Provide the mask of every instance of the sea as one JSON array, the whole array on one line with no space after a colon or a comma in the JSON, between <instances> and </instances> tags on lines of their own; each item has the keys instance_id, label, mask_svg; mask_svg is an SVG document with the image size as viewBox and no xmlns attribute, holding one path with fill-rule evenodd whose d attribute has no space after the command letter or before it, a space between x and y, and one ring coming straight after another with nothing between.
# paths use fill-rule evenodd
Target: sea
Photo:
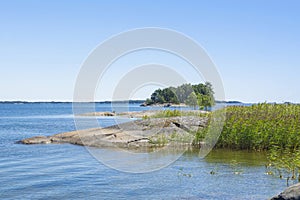
<instances>
[{"instance_id":1,"label":"sea","mask_svg":"<svg viewBox=\"0 0 300 200\"><path fill-rule=\"evenodd\" d=\"M258 153L239 151L214 150L205 157L199 157L198 149L192 149L188 150L176 160L165 167L149 172L137 173L125 172L109 166L94 157L86 147L68 144L52 144L24 145L16 142L22 139L39 135L47 136L76 129L72 107L72 103L41 103L30 103L6 102L0 104L0 199L203 199L207 200L224 199L267 199L281 192L287 185L285 180L265 174L266 156L262 153ZM117 106L119 110L137 111L154 108L141 107L139 103L130 103L125 105L121 103ZM104 127L114 125L117 121L112 117L99 117L99 126ZM95 103L95 111L113 111L111 103ZM177 109L159 107L157 109ZM110 152L109 148L102 152ZM169 155L160 155L165 156L167 160Z\"/></svg>"}]
</instances>

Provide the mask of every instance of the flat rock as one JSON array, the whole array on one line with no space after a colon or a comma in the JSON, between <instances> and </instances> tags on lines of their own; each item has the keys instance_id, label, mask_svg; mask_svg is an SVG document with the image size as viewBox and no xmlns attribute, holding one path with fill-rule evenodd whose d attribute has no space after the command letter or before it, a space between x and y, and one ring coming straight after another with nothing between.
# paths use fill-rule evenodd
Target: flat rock
<instances>
[{"instance_id":1,"label":"flat rock","mask_svg":"<svg viewBox=\"0 0 300 200\"><path fill-rule=\"evenodd\" d=\"M36 136L36 137L25 139L21 141L21 143L26 144L47 144L51 143L51 141L49 137L43 136Z\"/></svg>"},{"instance_id":2,"label":"flat rock","mask_svg":"<svg viewBox=\"0 0 300 200\"><path fill-rule=\"evenodd\" d=\"M143 111L132 111L116 113L114 112L97 112L85 113L78 115L81 116L91 116L89 117L97 116L95 117L101 116L99 117L106 116L104 117L116 116L128 118L137 118L150 117L150 118L162 111L160 110L145 110ZM188 113L197 115L198 114L203 113L207 113L207 111L197 110L189 110ZM184 112L186 111L181 111Z\"/></svg>"},{"instance_id":3,"label":"flat rock","mask_svg":"<svg viewBox=\"0 0 300 200\"><path fill-rule=\"evenodd\" d=\"M132 147L144 147L156 145L162 143L162 139L168 142L174 141L179 138L191 138L191 132L197 130L206 126L208 119L203 117L187 116L183 116L181 117L159 118L153 118L141 120L137 120L104 128L95 128L56 134L51 136L38 136L21 140L19 143L26 144L38 144L61 143L68 143L72 144L96 147L121 147L125 148ZM192 140L183 142L191 144Z\"/></svg>"}]
</instances>

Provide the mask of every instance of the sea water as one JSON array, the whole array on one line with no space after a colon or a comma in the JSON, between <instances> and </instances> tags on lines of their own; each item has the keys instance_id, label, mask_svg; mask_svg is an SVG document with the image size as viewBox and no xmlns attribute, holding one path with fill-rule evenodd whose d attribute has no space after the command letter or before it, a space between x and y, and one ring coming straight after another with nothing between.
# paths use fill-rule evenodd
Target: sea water
<instances>
[{"instance_id":1,"label":"sea water","mask_svg":"<svg viewBox=\"0 0 300 200\"><path fill-rule=\"evenodd\" d=\"M264 155L257 153L221 151L214 151L205 158L200 158L196 150L186 152L179 159L163 169L147 173L127 173L110 168L94 158L85 147L68 144L55 144L27 145L17 144L16 141L33 136L42 135L46 136L62 132L75 130L72 108L72 103L0 103L0 199L267 199L277 194L286 187L286 181L267 175L264 167L265 161ZM98 119L100 126L105 127L115 124L115 120L110 117L102 117ZM112 111L111 103L98 103L95 111ZM144 108L136 104L124 105L124 110L138 111L151 108Z\"/></svg>"}]
</instances>

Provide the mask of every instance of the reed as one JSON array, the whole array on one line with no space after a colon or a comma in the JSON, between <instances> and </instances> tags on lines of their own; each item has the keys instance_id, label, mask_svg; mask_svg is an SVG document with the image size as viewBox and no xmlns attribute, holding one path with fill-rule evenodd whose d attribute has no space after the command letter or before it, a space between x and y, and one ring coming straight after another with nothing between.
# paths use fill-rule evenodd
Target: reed
<instances>
[{"instance_id":1,"label":"reed","mask_svg":"<svg viewBox=\"0 0 300 200\"><path fill-rule=\"evenodd\" d=\"M248 107L242 106L234 106L225 108L226 110L226 118L224 126L216 147L221 148L256 150L255 151L269 150L275 146L279 147L281 149L299 149L300 141L300 105L270 104L263 103L257 104Z\"/></svg>"},{"instance_id":2,"label":"reed","mask_svg":"<svg viewBox=\"0 0 300 200\"><path fill-rule=\"evenodd\" d=\"M240 150L261 151L266 151L268 156L268 163L266 164L267 174L274 175L282 178L286 178L288 184L289 180L298 179L300 180L300 105L288 104L275 104L259 103L248 107L244 106L233 106L225 108L226 110L226 118L224 126L215 148L223 148ZM196 143L201 141L205 136L207 128L197 131L195 138Z\"/></svg>"}]
</instances>

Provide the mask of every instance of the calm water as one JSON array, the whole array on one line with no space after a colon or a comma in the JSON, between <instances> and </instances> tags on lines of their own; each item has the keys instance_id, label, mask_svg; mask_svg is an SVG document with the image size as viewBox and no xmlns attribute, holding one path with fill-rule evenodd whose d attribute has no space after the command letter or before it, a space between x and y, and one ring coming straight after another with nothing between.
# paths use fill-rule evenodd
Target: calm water
<instances>
[{"instance_id":1,"label":"calm water","mask_svg":"<svg viewBox=\"0 0 300 200\"><path fill-rule=\"evenodd\" d=\"M15 142L24 138L40 135L51 135L56 133L74 130L75 126L72 116L72 103L35 103L33 104L0 104L0 199L83 199L208 199L266 199L280 192L286 185L285 181L266 175L264 165L265 161L264 155L244 152L215 151L204 159L200 159L196 151L187 152L175 162L167 167L155 172L140 174L123 173L107 167L92 157L84 147L66 144L54 145L27 145L15 144ZM100 126L106 126L114 124L114 120L109 118L99 118ZM100 111L111 111L110 104L97 104L96 109ZM138 104L130 104L130 110L149 109L139 107ZM209 174L211 171L217 172L213 175Z\"/></svg>"}]
</instances>

